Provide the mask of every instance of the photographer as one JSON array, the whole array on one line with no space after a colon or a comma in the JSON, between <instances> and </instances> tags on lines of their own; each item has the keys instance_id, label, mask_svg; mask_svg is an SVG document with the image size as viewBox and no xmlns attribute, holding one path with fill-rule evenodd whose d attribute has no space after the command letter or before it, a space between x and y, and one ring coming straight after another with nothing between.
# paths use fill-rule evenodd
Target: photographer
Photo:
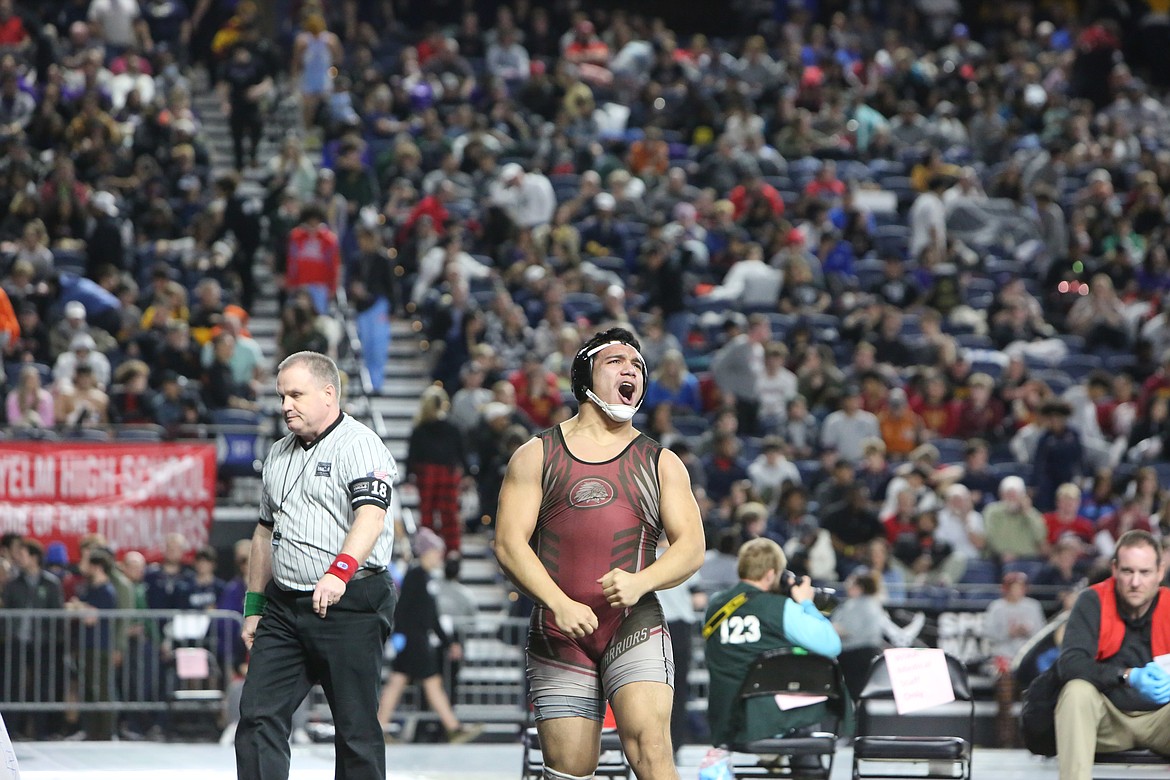
<instances>
[{"instance_id":1,"label":"photographer","mask_svg":"<svg viewBox=\"0 0 1170 780\"><path fill-rule=\"evenodd\" d=\"M829 621L813 603L818 593L807 576L799 579L786 570L787 559L779 545L767 538L757 538L742 544L738 556L738 584L712 597L706 613L703 632L706 642L706 657L710 676L709 717L713 745L735 744L786 734L795 729L813 725L825 718L825 707L820 704L782 711L771 697L757 697L749 700L744 712L737 711L737 694L753 660L765 651L788 647L799 647L814 653L834 658L842 651L840 638Z\"/></svg>"}]
</instances>

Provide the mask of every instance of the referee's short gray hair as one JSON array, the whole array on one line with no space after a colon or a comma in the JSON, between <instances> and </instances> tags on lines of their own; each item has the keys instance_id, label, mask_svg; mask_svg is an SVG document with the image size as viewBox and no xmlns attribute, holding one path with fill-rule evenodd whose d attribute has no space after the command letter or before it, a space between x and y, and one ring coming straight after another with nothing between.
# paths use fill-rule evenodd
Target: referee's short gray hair
<instances>
[{"instance_id":1,"label":"referee's short gray hair","mask_svg":"<svg viewBox=\"0 0 1170 780\"><path fill-rule=\"evenodd\" d=\"M341 383L339 371L334 361L326 355L311 351L301 351L285 358L278 366L278 372L295 365L303 365L316 380L323 386L332 384L339 397L341 392Z\"/></svg>"}]
</instances>

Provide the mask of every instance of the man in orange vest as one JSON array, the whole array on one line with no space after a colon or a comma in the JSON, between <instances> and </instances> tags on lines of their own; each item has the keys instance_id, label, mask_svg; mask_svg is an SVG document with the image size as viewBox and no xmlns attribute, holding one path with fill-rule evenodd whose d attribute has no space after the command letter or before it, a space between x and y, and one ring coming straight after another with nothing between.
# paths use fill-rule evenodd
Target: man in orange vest
<instances>
[{"instance_id":1,"label":"man in orange vest","mask_svg":"<svg viewBox=\"0 0 1170 780\"><path fill-rule=\"evenodd\" d=\"M1133 530L1121 535L1113 553L1111 577L1081 592L1070 614L1059 658L1060 678L1065 681L1056 706L1056 740L1060 780L1091 780L1095 753L1144 748L1170 755L1170 681L1170 675L1155 659L1170 653L1170 589L1160 587L1165 571L1160 543L1148 532Z\"/></svg>"}]
</instances>

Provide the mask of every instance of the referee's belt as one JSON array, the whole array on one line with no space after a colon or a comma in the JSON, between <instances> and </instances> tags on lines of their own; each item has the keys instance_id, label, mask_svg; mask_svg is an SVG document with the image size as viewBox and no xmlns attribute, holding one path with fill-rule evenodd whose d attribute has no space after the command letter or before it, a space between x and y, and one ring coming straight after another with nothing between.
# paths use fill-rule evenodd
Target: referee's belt
<instances>
[{"instance_id":1,"label":"referee's belt","mask_svg":"<svg viewBox=\"0 0 1170 780\"><path fill-rule=\"evenodd\" d=\"M357 571L351 579L353 581L364 579L371 576L383 574L387 571L387 567L381 566L382 567L366 568L362 568Z\"/></svg>"}]
</instances>

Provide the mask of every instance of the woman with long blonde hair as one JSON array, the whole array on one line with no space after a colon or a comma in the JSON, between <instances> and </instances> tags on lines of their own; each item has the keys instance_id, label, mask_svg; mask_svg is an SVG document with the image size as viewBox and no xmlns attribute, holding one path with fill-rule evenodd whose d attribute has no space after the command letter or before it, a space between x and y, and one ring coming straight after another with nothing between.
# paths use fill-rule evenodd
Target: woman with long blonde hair
<instances>
[{"instance_id":1,"label":"woman with long blonde hair","mask_svg":"<svg viewBox=\"0 0 1170 780\"><path fill-rule=\"evenodd\" d=\"M460 484L466 469L466 456L462 432L447 418L450 407L449 395L440 385L432 385L422 393L408 445L407 473L419 492L420 525L437 531L445 543L448 556L458 555L461 543L461 520L459 516L459 502Z\"/></svg>"},{"instance_id":2,"label":"woman with long blonde hair","mask_svg":"<svg viewBox=\"0 0 1170 780\"><path fill-rule=\"evenodd\" d=\"M7 423L13 428L51 428L54 424L54 401L51 393L42 386L39 370L34 366L28 365L20 370L16 387L9 392L6 401Z\"/></svg>"}]
</instances>

